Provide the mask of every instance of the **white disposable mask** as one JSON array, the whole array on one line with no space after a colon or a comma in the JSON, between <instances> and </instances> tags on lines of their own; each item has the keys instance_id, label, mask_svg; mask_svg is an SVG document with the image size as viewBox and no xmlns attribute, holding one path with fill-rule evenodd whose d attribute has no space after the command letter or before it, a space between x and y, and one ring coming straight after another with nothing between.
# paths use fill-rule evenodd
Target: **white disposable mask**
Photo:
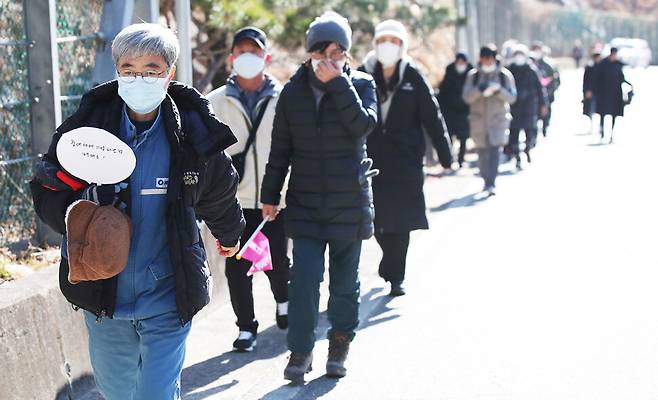
<instances>
[{"instance_id":1,"label":"white disposable mask","mask_svg":"<svg viewBox=\"0 0 658 400\"><path fill-rule=\"evenodd\" d=\"M375 49L377 60L381 63L383 67L390 67L396 64L400 60L401 56L401 46L390 42L382 42L384 43L377 44Z\"/></svg>"},{"instance_id":2,"label":"white disposable mask","mask_svg":"<svg viewBox=\"0 0 658 400\"><path fill-rule=\"evenodd\" d=\"M497 66L496 66L495 62L494 64L486 65L482 65L481 68L482 72L487 73L491 73L495 71Z\"/></svg>"},{"instance_id":3,"label":"white disposable mask","mask_svg":"<svg viewBox=\"0 0 658 400\"><path fill-rule=\"evenodd\" d=\"M118 94L130 109L139 114L147 114L155 110L165 98L168 84L168 78L157 78L155 82L151 83L147 83L140 77L136 77L134 81L127 83L118 78Z\"/></svg>"},{"instance_id":4,"label":"white disposable mask","mask_svg":"<svg viewBox=\"0 0 658 400\"><path fill-rule=\"evenodd\" d=\"M526 56L522 55L516 55L514 58L514 63L519 66L525 65L527 61L527 60Z\"/></svg>"},{"instance_id":5,"label":"white disposable mask","mask_svg":"<svg viewBox=\"0 0 658 400\"><path fill-rule=\"evenodd\" d=\"M236 57L233 61L233 67L236 73L241 77L247 79L251 79L257 76L264 70L265 66L265 59L256 55L252 53L244 53Z\"/></svg>"},{"instance_id":6,"label":"white disposable mask","mask_svg":"<svg viewBox=\"0 0 658 400\"><path fill-rule=\"evenodd\" d=\"M331 61L327 59L315 59L311 58L311 65L314 72L316 71L319 65L322 61L332 62L337 65L340 70L344 70L343 69L345 65L345 61L335 62L337 61Z\"/></svg>"},{"instance_id":7,"label":"white disposable mask","mask_svg":"<svg viewBox=\"0 0 658 400\"><path fill-rule=\"evenodd\" d=\"M540 60L542 57L542 53L540 52L535 51L531 51L529 54L530 57L536 60Z\"/></svg>"},{"instance_id":8,"label":"white disposable mask","mask_svg":"<svg viewBox=\"0 0 658 400\"><path fill-rule=\"evenodd\" d=\"M465 72L467 68L467 65L465 64L457 64L456 63L455 68L457 72L457 73L461 74Z\"/></svg>"}]
</instances>

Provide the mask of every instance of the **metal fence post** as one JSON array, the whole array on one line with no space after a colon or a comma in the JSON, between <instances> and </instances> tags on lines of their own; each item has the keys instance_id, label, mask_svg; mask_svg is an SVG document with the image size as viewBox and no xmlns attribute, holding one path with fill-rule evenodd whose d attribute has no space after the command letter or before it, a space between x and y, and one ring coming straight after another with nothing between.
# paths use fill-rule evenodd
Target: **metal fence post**
<instances>
[{"instance_id":1,"label":"metal fence post","mask_svg":"<svg viewBox=\"0 0 658 400\"><path fill-rule=\"evenodd\" d=\"M134 10L132 23L146 22L153 23L158 23L159 18L160 14L159 7L159 0L135 0Z\"/></svg>"},{"instance_id":2,"label":"metal fence post","mask_svg":"<svg viewBox=\"0 0 658 400\"><path fill-rule=\"evenodd\" d=\"M133 17L134 0L117 0L107 1L104 2L99 30L104 40L98 45L92 77L93 86L115 79L116 74L116 70L111 53L111 47L112 41L119 32L125 27L130 24Z\"/></svg>"},{"instance_id":3,"label":"metal fence post","mask_svg":"<svg viewBox=\"0 0 658 400\"><path fill-rule=\"evenodd\" d=\"M28 50L28 75L29 97L31 104L30 121L32 145L32 151L35 155L46 152L50 144L52 135L61 122L60 84L58 56L55 0L24 0L24 9L26 36L29 43ZM61 237L40 221L37 221L37 238L40 243L57 244Z\"/></svg>"},{"instance_id":4,"label":"metal fence post","mask_svg":"<svg viewBox=\"0 0 658 400\"><path fill-rule=\"evenodd\" d=\"M190 0L177 0L175 6L176 21L181 50L177 64L177 80L188 85L192 85L193 81L192 58L192 53L191 32L190 28L191 20L191 7Z\"/></svg>"}]
</instances>

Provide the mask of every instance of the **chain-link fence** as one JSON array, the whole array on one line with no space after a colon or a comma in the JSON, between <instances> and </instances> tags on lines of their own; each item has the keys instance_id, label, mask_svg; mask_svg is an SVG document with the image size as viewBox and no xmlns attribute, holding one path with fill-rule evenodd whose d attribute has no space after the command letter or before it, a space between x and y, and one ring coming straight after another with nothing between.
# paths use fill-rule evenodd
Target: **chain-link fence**
<instances>
[{"instance_id":1,"label":"chain-link fence","mask_svg":"<svg viewBox=\"0 0 658 400\"><path fill-rule=\"evenodd\" d=\"M58 0L56 4L57 19L58 53L60 72L60 81L62 116L63 120L71 115L77 108L81 95L91 88L92 80L92 72L94 65L100 21L103 7L103 0Z\"/></svg>"},{"instance_id":2,"label":"chain-link fence","mask_svg":"<svg viewBox=\"0 0 658 400\"><path fill-rule=\"evenodd\" d=\"M606 12L577 10L554 6L540 6L520 0L475 0L471 2L477 9L477 21L480 43L494 42L500 45L508 39L515 39L527 43L539 39L552 48L554 56L570 56L575 40L581 40L586 47L596 42L607 42L616 37L638 37L648 41L654 56L654 63L658 58L658 16L628 16Z\"/></svg>"},{"instance_id":3,"label":"chain-link fence","mask_svg":"<svg viewBox=\"0 0 658 400\"><path fill-rule=\"evenodd\" d=\"M29 126L30 116L30 105L29 101L27 57L28 44L25 35L23 1L0 0L0 155L0 245L30 237L35 233L35 218L32 210L27 182L31 177L33 164Z\"/></svg>"},{"instance_id":4,"label":"chain-link fence","mask_svg":"<svg viewBox=\"0 0 658 400\"><path fill-rule=\"evenodd\" d=\"M28 78L28 53L30 46L26 33L25 13L23 0L0 0L0 246L35 237L36 219L32 207L28 183L33 173L35 158L32 149L32 135L30 124L31 101ZM83 93L90 88L95 55L97 34L103 7L103 0L56 0L58 55L60 70L62 117L66 118L75 110Z\"/></svg>"}]
</instances>

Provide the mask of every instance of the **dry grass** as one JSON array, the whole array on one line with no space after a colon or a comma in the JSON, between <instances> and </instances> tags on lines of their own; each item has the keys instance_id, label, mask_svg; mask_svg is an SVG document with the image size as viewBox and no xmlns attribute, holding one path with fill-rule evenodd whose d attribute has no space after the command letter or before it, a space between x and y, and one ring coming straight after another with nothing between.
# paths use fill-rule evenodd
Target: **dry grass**
<instances>
[{"instance_id":1,"label":"dry grass","mask_svg":"<svg viewBox=\"0 0 658 400\"><path fill-rule=\"evenodd\" d=\"M56 263L60 262L60 251L59 247L53 247L43 248L31 246L24 250L17 252L13 252L6 248L0 248L0 281L5 280L10 280L21 277L22 273L15 271L26 271L31 272L36 271Z\"/></svg>"}]
</instances>

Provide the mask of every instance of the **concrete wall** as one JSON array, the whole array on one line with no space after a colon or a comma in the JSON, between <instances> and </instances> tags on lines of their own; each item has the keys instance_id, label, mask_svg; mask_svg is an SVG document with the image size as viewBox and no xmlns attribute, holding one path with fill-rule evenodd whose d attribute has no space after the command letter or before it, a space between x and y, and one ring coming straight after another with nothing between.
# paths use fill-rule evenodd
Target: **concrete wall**
<instances>
[{"instance_id":1,"label":"concrete wall","mask_svg":"<svg viewBox=\"0 0 658 400\"><path fill-rule=\"evenodd\" d=\"M58 266L51 266L32 275L0 285L0 374L2 381L0 388L0 400L67 400L80 398L93 384L87 346L87 335L81 312L74 311L58 289ZM213 309L228 301L223 260L215 250L214 240L205 226L202 231L215 283L211 305L202 311L197 318L202 318Z\"/></svg>"}]
</instances>

